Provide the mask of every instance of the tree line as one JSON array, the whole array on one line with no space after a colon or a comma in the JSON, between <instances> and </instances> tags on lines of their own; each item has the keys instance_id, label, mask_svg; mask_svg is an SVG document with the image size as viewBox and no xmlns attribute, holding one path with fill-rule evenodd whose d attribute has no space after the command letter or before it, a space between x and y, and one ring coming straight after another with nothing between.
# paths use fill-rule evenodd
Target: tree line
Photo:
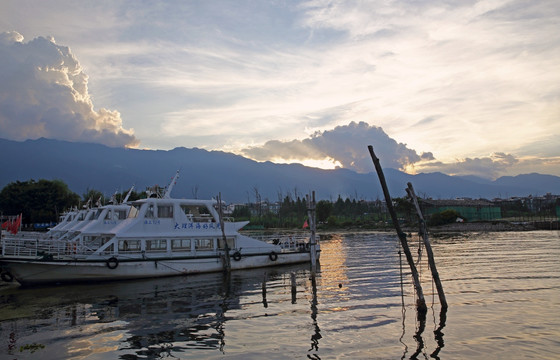
<instances>
[{"instance_id":1,"label":"tree line","mask_svg":"<svg viewBox=\"0 0 560 360\"><path fill-rule=\"evenodd\" d=\"M57 222L60 214L72 208L81 208L85 206L94 206L99 203L103 205L108 203L109 199L96 189L88 189L81 196L74 192L61 180L31 180L25 181L16 181L5 186L0 192L0 212L3 217L22 214L23 222L27 224ZM318 201L316 205L317 220L320 227L358 226L363 227L375 227L384 226L389 218L381 201L368 202L339 197L335 202L324 200ZM307 204L305 198L286 195L280 204L278 211L274 212L263 209L261 205L251 204L236 209L232 216L238 220L250 220L253 225L259 225L265 228L301 228L307 218ZM129 197L130 201L146 197L146 191L138 192L133 191ZM113 194L116 202L121 202L128 192Z\"/></svg>"},{"instance_id":2,"label":"tree line","mask_svg":"<svg viewBox=\"0 0 560 360\"><path fill-rule=\"evenodd\" d=\"M60 180L46 180L42 179L37 181L32 179L27 181L19 181L13 182L5 186L0 192L0 212L3 217L22 214L23 223L49 223L58 221L59 215L68 210L75 207L80 208L89 203L92 207L97 202L105 205L109 200L101 192L93 189L89 189L81 196L70 190L66 183ZM128 200L135 200L146 196L145 192L138 193L133 191ZM126 196L127 192L114 194L116 202L120 202Z\"/></svg>"},{"instance_id":3,"label":"tree line","mask_svg":"<svg viewBox=\"0 0 560 360\"><path fill-rule=\"evenodd\" d=\"M22 222L27 224L56 222L60 214L72 208L81 208L89 202L92 207L97 203L106 204L111 200L95 189L88 189L81 196L71 191L62 180L37 180L19 181L10 183L0 191L0 217L12 216L22 214ZM368 201L339 197L335 201L321 200L316 203L316 215L319 228L364 228L371 229L392 227L391 221L383 200ZM273 211L268 203L257 202L236 208L231 216L238 220L249 220L251 225L266 228L301 228L307 218L307 204L305 198L290 193L279 200ZM414 226L417 222L415 209L407 198L393 198L393 203L400 221ZM525 203L518 201L501 204L503 217L535 216L535 209L529 209ZM462 215L453 210L446 210L441 213L431 215L428 220L428 225L435 226L453 222ZM545 214L555 214L555 208L560 206L560 198L555 203L540 206L537 212ZM146 191L138 192L132 191L129 197L130 202L147 196ZM119 204L128 192L114 193L114 200ZM154 191L161 191L161 189L150 189Z\"/></svg>"},{"instance_id":4,"label":"tree line","mask_svg":"<svg viewBox=\"0 0 560 360\"><path fill-rule=\"evenodd\" d=\"M390 217L382 201L378 200L371 202L347 198L343 198L339 195L336 201L321 200L316 203L316 218L319 228L338 228L342 227L365 228L382 228L390 226ZM241 220L249 220L251 224L267 228L302 228L308 216L308 208L305 198L285 196L279 204L278 208L273 211L267 208L263 209L263 204L247 204L234 210L232 217ZM399 212L404 210L398 205Z\"/></svg>"}]
</instances>

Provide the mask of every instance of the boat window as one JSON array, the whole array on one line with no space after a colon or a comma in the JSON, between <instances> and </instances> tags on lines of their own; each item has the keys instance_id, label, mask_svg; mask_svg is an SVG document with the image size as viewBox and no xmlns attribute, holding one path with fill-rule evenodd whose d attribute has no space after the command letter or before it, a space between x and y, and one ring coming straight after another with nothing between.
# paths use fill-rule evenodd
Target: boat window
<instances>
[{"instance_id":1,"label":"boat window","mask_svg":"<svg viewBox=\"0 0 560 360\"><path fill-rule=\"evenodd\" d=\"M214 244L213 239L196 239L195 242L195 246L196 250L201 251L206 251L214 249L213 242Z\"/></svg>"},{"instance_id":2,"label":"boat window","mask_svg":"<svg viewBox=\"0 0 560 360\"><path fill-rule=\"evenodd\" d=\"M189 239L173 239L172 242L172 249L177 250L190 251L191 247L191 240Z\"/></svg>"},{"instance_id":3,"label":"boat window","mask_svg":"<svg viewBox=\"0 0 560 360\"><path fill-rule=\"evenodd\" d=\"M173 206L171 205L167 205L161 206L162 205L158 206L158 218L173 218Z\"/></svg>"},{"instance_id":4,"label":"boat window","mask_svg":"<svg viewBox=\"0 0 560 360\"><path fill-rule=\"evenodd\" d=\"M182 210L190 221L199 222L215 222L215 220L206 206L202 205L181 205Z\"/></svg>"},{"instance_id":5,"label":"boat window","mask_svg":"<svg viewBox=\"0 0 560 360\"><path fill-rule=\"evenodd\" d=\"M234 238L227 238L227 244L229 249L234 249L235 247L235 245ZM220 238L218 238L218 245L219 249L225 249L223 237Z\"/></svg>"},{"instance_id":6,"label":"boat window","mask_svg":"<svg viewBox=\"0 0 560 360\"><path fill-rule=\"evenodd\" d=\"M112 220L112 210L108 210L105 217L105 220Z\"/></svg>"},{"instance_id":7,"label":"boat window","mask_svg":"<svg viewBox=\"0 0 560 360\"><path fill-rule=\"evenodd\" d=\"M147 218L154 218L154 206L153 204L149 204L145 216Z\"/></svg>"},{"instance_id":8,"label":"boat window","mask_svg":"<svg viewBox=\"0 0 560 360\"><path fill-rule=\"evenodd\" d=\"M140 240L119 240L119 246L118 248L120 252L139 252L141 249L140 244Z\"/></svg>"},{"instance_id":9,"label":"boat window","mask_svg":"<svg viewBox=\"0 0 560 360\"><path fill-rule=\"evenodd\" d=\"M116 210L115 213L116 216L115 219L122 220L126 219L127 217L127 215L126 210Z\"/></svg>"},{"instance_id":10,"label":"boat window","mask_svg":"<svg viewBox=\"0 0 560 360\"><path fill-rule=\"evenodd\" d=\"M166 239L153 239L151 240L146 240L146 251L166 251L167 249L167 243Z\"/></svg>"},{"instance_id":11,"label":"boat window","mask_svg":"<svg viewBox=\"0 0 560 360\"><path fill-rule=\"evenodd\" d=\"M94 240L98 237L94 236L84 235L83 238L84 245L88 246L95 245L94 242ZM99 246L101 245L101 241L99 240L97 245Z\"/></svg>"},{"instance_id":12,"label":"boat window","mask_svg":"<svg viewBox=\"0 0 560 360\"><path fill-rule=\"evenodd\" d=\"M98 209L96 213L95 214L93 219L96 220L97 220L103 211L103 209Z\"/></svg>"}]
</instances>

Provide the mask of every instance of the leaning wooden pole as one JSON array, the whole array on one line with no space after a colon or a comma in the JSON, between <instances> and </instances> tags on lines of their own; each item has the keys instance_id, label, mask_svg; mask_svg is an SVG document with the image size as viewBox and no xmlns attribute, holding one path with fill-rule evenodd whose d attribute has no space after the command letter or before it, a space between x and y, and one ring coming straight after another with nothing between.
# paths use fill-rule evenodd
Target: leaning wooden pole
<instances>
[{"instance_id":1,"label":"leaning wooden pole","mask_svg":"<svg viewBox=\"0 0 560 360\"><path fill-rule=\"evenodd\" d=\"M407 242L406 235L401 229L394 209L392 204L392 200L390 196L384 175L379 161L374 152L373 148L370 144L368 148L382 187L387 207L398 236L411 270L415 288L418 295L417 306L418 311L427 312L427 308L417 270Z\"/></svg>"},{"instance_id":2,"label":"leaning wooden pole","mask_svg":"<svg viewBox=\"0 0 560 360\"><path fill-rule=\"evenodd\" d=\"M413 202L416 209L419 220L420 230L421 231L428 258L428 262L431 270L432 276L436 285L437 290L441 305L442 308L446 308L448 307L444 292L436 266L430 242L428 237L426 225L423 215L420 208L418 200L412 185L409 181L408 185L407 192L409 196Z\"/></svg>"}]
</instances>

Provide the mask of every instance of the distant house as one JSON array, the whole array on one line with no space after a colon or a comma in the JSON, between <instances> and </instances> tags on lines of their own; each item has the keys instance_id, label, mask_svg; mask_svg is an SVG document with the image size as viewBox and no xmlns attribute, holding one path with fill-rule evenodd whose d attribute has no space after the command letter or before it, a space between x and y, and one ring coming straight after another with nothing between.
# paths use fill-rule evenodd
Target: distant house
<instances>
[{"instance_id":1,"label":"distant house","mask_svg":"<svg viewBox=\"0 0 560 360\"><path fill-rule=\"evenodd\" d=\"M460 199L450 200L443 200L421 199L424 214L427 216L447 210L456 210L461 216L461 217L467 221L485 221L501 219L501 209L499 206L495 206L492 202L485 200Z\"/></svg>"}]
</instances>

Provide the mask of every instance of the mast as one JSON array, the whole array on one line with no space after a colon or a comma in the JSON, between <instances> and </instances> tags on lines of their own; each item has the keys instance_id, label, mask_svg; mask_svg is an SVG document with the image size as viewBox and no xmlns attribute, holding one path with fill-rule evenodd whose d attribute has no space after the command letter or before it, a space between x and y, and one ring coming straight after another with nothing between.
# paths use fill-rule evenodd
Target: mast
<instances>
[{"instance_id":1,"label":"mast","mask_svg":"<svg viewBox=\"0 0 560 360\"><path fill-rule=\"evenodd\" d=\"M122 202L122 203L126 203L128 200L135 186L134 183L130 189Z\"/></svg>"},{"instance_id":2,"label":"mast","mask_svg":"<svg viewBox=\"0 0 560 360\"><path fill-rule=\"evenodd\" d=\"M177 170L175 175L171 181L171 182L167 188L167 189L164 195L163 194L163 198L167 199L170 198L170 194L176 182L179 177L179 170Z\"/></svg>"}]
</instances>

